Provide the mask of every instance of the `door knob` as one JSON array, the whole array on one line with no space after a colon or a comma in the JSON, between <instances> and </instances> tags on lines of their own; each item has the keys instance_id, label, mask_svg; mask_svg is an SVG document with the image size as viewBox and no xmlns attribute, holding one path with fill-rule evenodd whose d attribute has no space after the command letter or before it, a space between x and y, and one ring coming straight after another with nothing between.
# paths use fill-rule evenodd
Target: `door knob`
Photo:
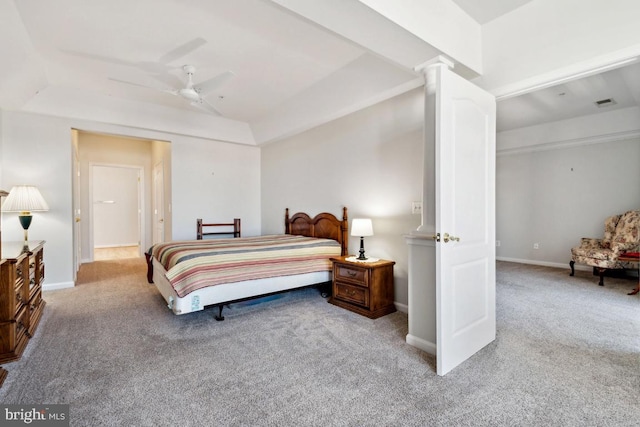
<instances>
[{"instance_id":1,"label":"door knob","mask_svg":"<svg viewBox=\"0 0 640 427\"><path fill-rule=\"evenodd\" d=\"M446 243L450 241L455 241L459 242L461 238L449 235L449 233L445 233L443 237L444 242Z\"/></svg>"},{"instance_id":2,"label":"door knob","mask_svg":"<svg viewBox=\"0 0 640 427\"><path fill-rule=\"evenodd\" d=\"M430 237L437 242L440 242L440 233L437 233L433 235Z\"/></svg>"}]
</instances>

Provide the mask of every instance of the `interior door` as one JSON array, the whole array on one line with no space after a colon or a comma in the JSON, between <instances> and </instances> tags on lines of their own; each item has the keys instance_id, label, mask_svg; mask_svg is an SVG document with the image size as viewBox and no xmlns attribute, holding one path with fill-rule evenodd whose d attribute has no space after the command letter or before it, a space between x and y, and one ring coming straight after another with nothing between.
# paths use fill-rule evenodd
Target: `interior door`
<instances>
[{"instance_id":1,"label":"interior door","mask_svg":"<svg viewBox=\"0 0 640 427\"><path fill-rule=\"evenodd\" d=\"M154 172L153 185L154 197L153 201L154 205L154 215L153 240L153 244L164 242L164 204L163 163L160 162L154 166Z\"/></svg>"},{"instance_id":2,"label":"interior door","mask_svg":"<svg viewBox=\"0 0 640 427\"><path fill-rule=\"evenodd\" d=\"M73 226L74 234L73 242L75 250L73 259L74 265L74 284L82 262L82 258L81 207L81 201L80 190L81 186L80 179L80 164L78 150L78 131L73 128L71 132L72 138L73 158L72 162L73 168L73 176L72 183L73 197L72 204L73 202L74 228Z\"/></svg>"},{"instance_id":3,"label":"interior door","mask_svg":"<svg viewBox=\"0 0 640 427\"><path fill-rule=\"evenodd\" d=\"M142 172L142 168L134 166L101 165L93 164L91 168L92 220L92 249L99 248L125 246L138 246L142 244L141 209L141 193L140 180Z\"/></svg>"},{"instance_id":4,"label":"interior door","mask_svg":"<svg viewBox=\"0 0 640 427\"><path fill-rule=\"evenodd\" d=\"M495 299L495 135L496 109L494 96L482 90L448 69L443 69L436 104L436 230L441 234L436 249L437 374L444 375L495 339L496 332Z\"/></svg>"}]
</instances>

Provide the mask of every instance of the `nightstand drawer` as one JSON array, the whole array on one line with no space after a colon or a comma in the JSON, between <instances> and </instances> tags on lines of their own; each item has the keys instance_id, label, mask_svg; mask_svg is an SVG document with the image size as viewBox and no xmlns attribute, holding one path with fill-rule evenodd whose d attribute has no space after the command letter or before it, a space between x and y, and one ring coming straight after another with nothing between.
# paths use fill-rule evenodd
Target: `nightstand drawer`
<instances>
[{"instance_id":1,"label":"nightstand drawer","mask_svg":"<svg viewBox=\"0 0 640 427\"><path fill-rule=\"evenodd\" d=\"M336 276L336 280L346 280L359 285L362 286L368 287L368 279L367 270L365 269L343 264L336 264L335 271Z\"/></svg>"},{"instance_id":2,"label":"nightstand drawer","mask_svg":"<svg viewBox=\"0 0 640 427\"><path fill-rule=\"evenodd\" d=\"M368 307L369 303L369 290L365 288L359 286L355 286L339 282L336 282L335 289L336 295L334 295L335 298Z\"/></svg>"}]
</instances>

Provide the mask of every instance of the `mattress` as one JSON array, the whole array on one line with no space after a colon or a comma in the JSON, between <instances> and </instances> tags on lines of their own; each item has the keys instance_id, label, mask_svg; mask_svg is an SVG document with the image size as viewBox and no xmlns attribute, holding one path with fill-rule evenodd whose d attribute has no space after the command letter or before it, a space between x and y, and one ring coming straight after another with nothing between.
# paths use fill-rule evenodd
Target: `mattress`
<instances>
[{"instance_id":1,"label":"mattress","mask_svg":"<svg viewBox=\"0 0 640 427\"><path fill-rule=\"evenodd\" d=\"M341 254L341 245L334 240L293 235L271 235L253 237L172 242L156 244L148 251L163 268L166 280L178 298L183 298L195 291L212 286L285 276L293 276L319 272L330 272L332 267L330 258Z\"/></svg>"}]
</instances>

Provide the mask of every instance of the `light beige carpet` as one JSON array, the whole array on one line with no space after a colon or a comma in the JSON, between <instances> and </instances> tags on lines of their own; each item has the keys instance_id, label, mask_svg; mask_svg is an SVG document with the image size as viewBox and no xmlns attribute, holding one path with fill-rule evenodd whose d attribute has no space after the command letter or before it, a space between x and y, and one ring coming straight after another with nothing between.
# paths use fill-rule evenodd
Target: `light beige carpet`
<instances>
[{"instance_id":1,"label":"light beige carpet","mask_svg":"<svg viewBox=\"0 0 640 427\"><path fill-rule=\"evenodd\" d=\"M136 259L121 261L104 261L81 266L81 286L44 294L48 304L41 324L21 360L6 366L10 373L0 392L0 401L7 403L70 403L72 426L205 426L637 426L640 414L640 297L625 295L635 283L611 278L600 288L595 277L582 271L569 278L568 270L499 263L497 293L497 340L444 377L436 376L434 358L406 344L407 315L398 312L373 321L327 303L315 289L298 290L259 303L234 305L225 311L225 322L215 322L212 309L177 317L170 312L153 285L146 284L144 261Z\"/></svg>"}]
</instances>

